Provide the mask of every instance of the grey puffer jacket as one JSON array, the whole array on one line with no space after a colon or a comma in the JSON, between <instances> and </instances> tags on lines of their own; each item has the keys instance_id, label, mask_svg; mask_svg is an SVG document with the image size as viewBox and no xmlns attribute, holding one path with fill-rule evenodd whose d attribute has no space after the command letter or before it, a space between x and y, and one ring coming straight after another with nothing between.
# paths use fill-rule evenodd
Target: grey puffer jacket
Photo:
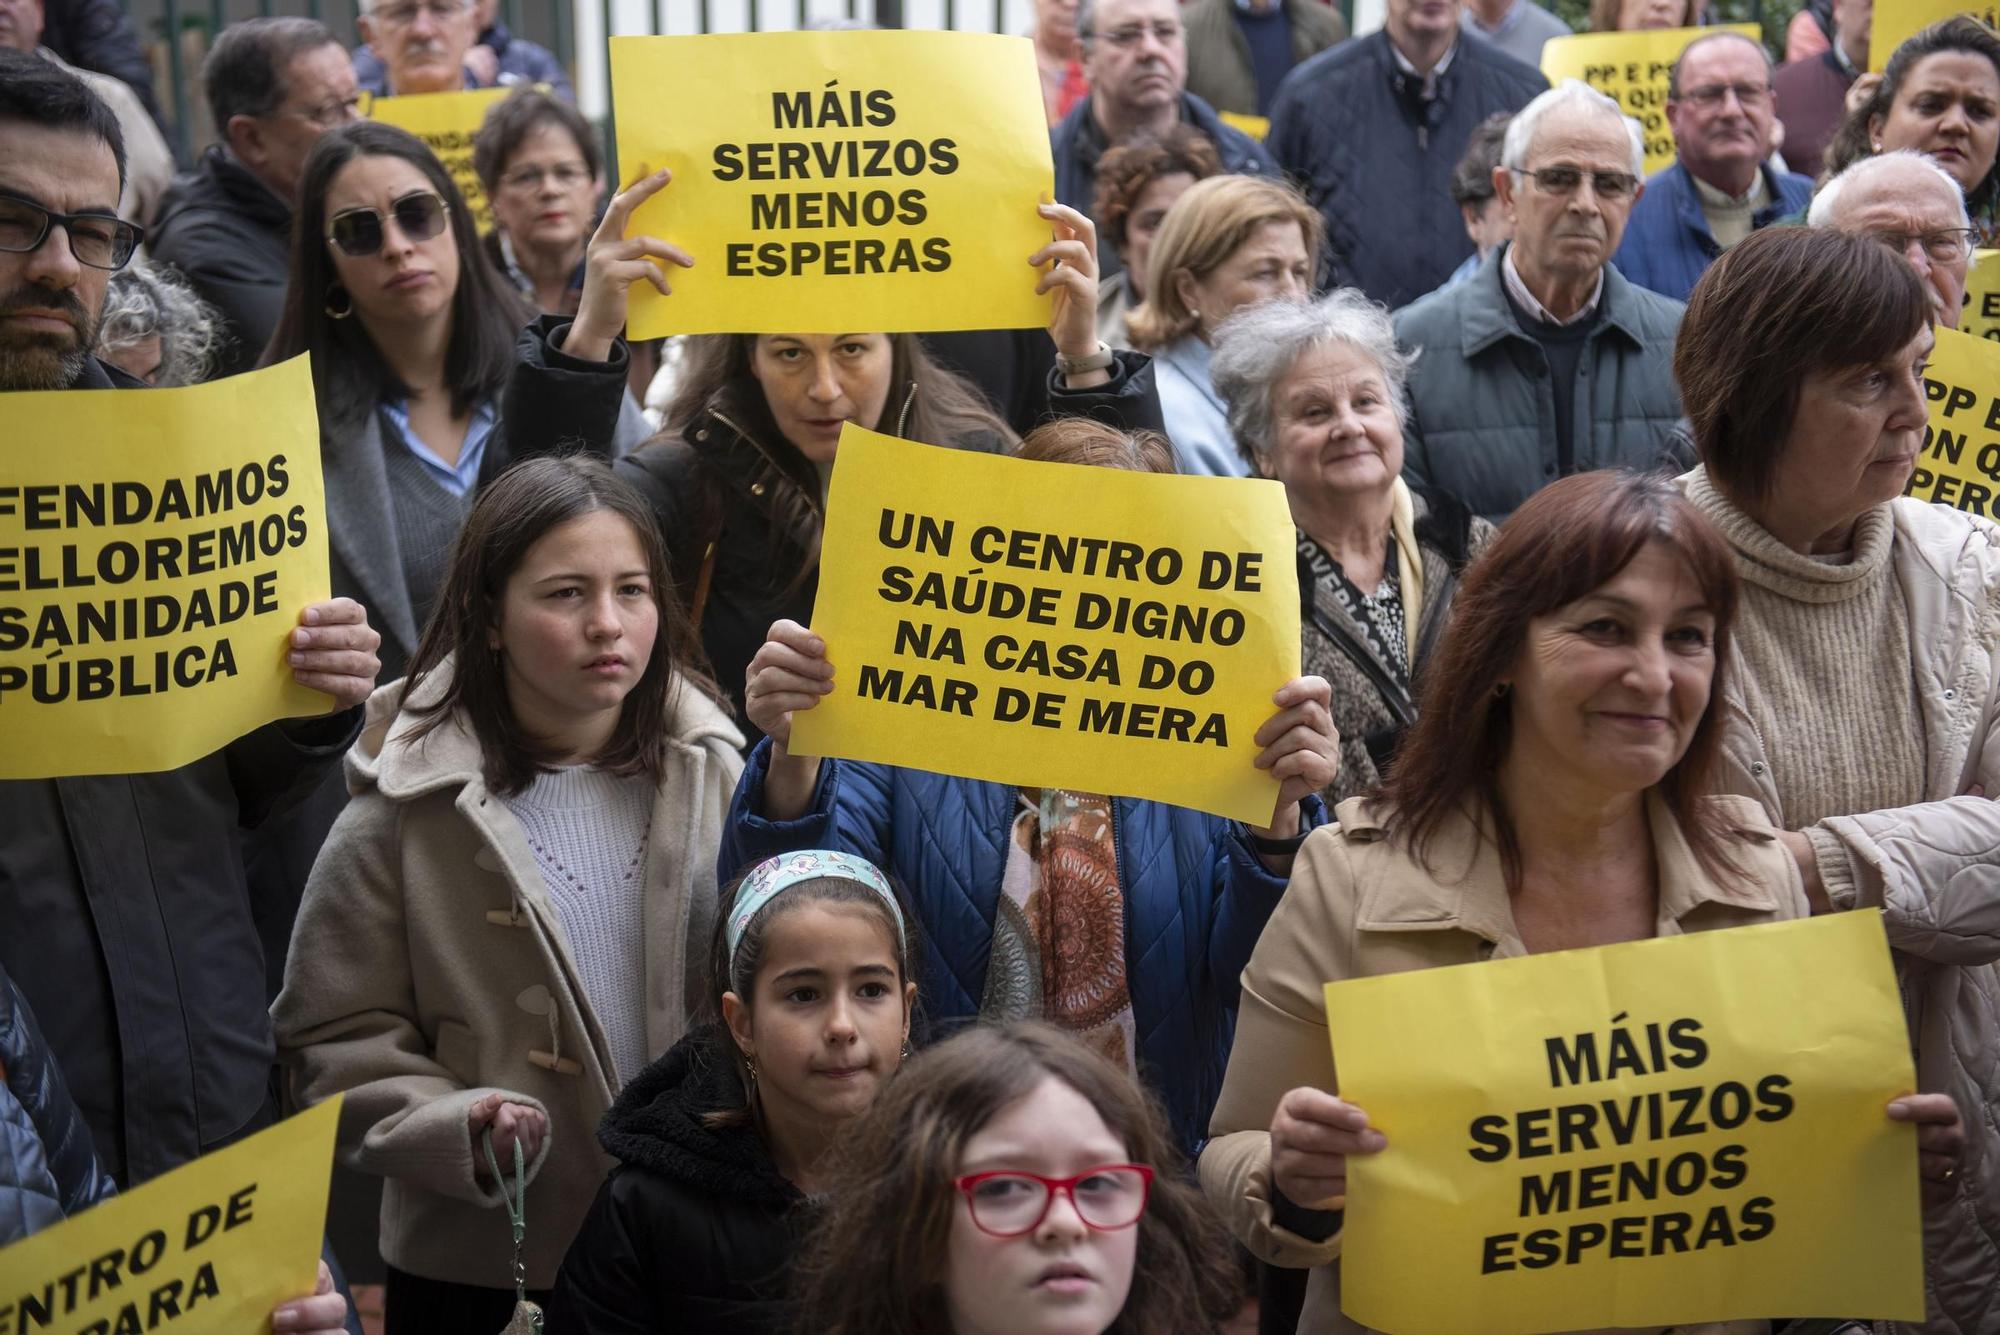
<instances>
[{"instance_id":1,"label":"grey puffer jacket","mask_svg":"<svg viewBox=\"0 0 2000 1335\"><path fill-rule=\"evenodd\" d=\"M52 1226L114 1194L113 1182L97 1165L89 1132L68 1093L59 1070L44 1041L31 1009L4 971L0 969L0 1248Z\"/></svg>"},{"instance_id":2,"label":"grey puffer jacket","mask_svg":"<svg viewBox=\"0 0 2000 1335\"><path fill-rule=\"evenodd\" d=\"M1559 477L1555 408L1547 358L1540 344L1522 328L1503 290L1501 249L1469 280L1430 294L1395 313L1398 342L1419 354L1408 378L1410 417L1405 430L1405 475L1412 485L1453 494L1484 518L1498 525L1531 494ZM1669 439L1682 410L1672 371L1673 347L1684 305L1637 287L1607 264L1599 316L1575 380L1573 473L1611 467L1649 469L1671 462L1676 473L1692 465L1692 456L1669 456Z\"/></svg>"},{"instance_id":3,"label":"grey puffer jacket","mask_svg":"<svg viewBox=\"0 0 2000 1335\"><path fill-rule=\"evenodd\" d=\"M1901 808L1827 818L1807 828L1830 899L1840 908L1880 909L1884 914L1917 1060L1919 1088L1954 1094L1968 1128L1957 1196L1945 1208L1926 1211L1925 1254L1930 1313L1924 1325L1878 1328L1931 1335L2000 1335L2000 971L2000 699L2000 527L1962 512L1907 499L1892 501L1895 533L1889 562L1908 611L1916 688L1929 767L1923 787ZM1740 662L1726 689L1723 762L1725 790L1757 798L1775 824L1788 829L1766 745L1740 691ZM1756 627L1738 620L1737 636L1755 635ZM1700 473L1680 479L1689 488Z\"/></svg>"}]
</instances>

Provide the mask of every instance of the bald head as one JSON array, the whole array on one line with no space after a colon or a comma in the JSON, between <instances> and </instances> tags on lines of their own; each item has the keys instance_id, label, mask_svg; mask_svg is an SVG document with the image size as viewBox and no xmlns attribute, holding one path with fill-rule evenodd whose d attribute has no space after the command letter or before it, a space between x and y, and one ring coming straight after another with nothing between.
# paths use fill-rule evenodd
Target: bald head
<instances>
[{"instance_id":1,"label":"bald head","mask_svg":"<svg viewBox=\"0 0 2000 1335\"><path fill-rule=\"evenodd\" d=\"M1901 149L1861 160L1830 181L1816 196L1807 215L1809 224L1878 238L1904 254L1930 289L1938 323L1956 329L1963 304L1971 252L1970 226L1962 194L1955 180L1924 155Z\"/></svg>"}]
</instances>

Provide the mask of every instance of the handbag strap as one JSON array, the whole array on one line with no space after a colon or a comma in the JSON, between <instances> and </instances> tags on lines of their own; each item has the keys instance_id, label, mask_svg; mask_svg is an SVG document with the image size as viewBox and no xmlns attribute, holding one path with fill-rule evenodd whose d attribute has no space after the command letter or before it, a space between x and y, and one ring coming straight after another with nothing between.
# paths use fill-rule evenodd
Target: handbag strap
<instances>
[{"instance_id":1,"label":"handbag strap","mask_svg":"<svg viewBox=\"0 0 2000 1335\"><path fill-rule=\"evenodd\" d=\"M489 1125L482 1133L482 1144L489 1168L500 1191L510 1221L513 1250L513 1273L518 1302L525 1301L525 1269L522 1252L526 1229L525 1210L525 1163L523 1151L517 1138L513 1143L513 1186L510 1192L506 1178L502 1173L493 1144L492 1130Z\"/></svg>"}]
</instances>

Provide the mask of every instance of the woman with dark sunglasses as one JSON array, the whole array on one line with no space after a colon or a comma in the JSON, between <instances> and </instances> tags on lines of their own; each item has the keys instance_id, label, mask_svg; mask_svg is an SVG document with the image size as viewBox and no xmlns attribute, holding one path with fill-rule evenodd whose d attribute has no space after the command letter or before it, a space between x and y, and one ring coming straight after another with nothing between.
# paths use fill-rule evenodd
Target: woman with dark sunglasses
<instances>
[{"instance_id":1,"label":"woman with dark sunglasses","mask_svg":"<svg viewBox=\"0 0 2000 1335\"><path fill-rule=\"evenodd\" d=\"M1043 1024L972 1028L910 1060L838 1146L838 1164L799 1279L800 1330L820 1335L872 1335L886 1330L956 1335L1207 1335L1239 1306L1229 1247L1182 1169L1157 1108L1130 1075L1077 1040Z\"/></svg>"},{"instance_id":2,"label":"woman with dark sunglasses","mask_svg":"<svg viewBox=\"0 0 2000 1335\"><path fill-rule=\"evenodd\" d=\"M333 588L363 603L382 635L382 681L400 677L432 609L452 546L477 491L514 461L500 420L515 338L531 315L485 260L469 210L445 170L423 142L398 128L360 121L326 132L307 160L300 184L290 288L264 363L282 361L310 349L320 422ZM611 447L620 452L644 436L644 421L629 401L622 405Z\"/></svg>"}]
</instances>

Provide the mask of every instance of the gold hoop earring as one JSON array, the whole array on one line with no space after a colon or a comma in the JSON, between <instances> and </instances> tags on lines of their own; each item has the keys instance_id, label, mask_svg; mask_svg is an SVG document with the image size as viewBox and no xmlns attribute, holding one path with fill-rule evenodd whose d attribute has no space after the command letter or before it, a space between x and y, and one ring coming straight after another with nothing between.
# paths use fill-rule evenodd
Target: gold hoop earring
<instances>
[{"instance_id":1,"label":"gold hoop earring","mask_svg":"<svg viewBox=\"0 0 2000 1335\"><path fill-rule=\"evenodd\" d=\"M353 304L351 294L337 282L329 284L323 306L326 315L335 320L347 319L353 312ZM335 303L336 298L343 304L336 310Z\"/></svg>"}]
</instances>

